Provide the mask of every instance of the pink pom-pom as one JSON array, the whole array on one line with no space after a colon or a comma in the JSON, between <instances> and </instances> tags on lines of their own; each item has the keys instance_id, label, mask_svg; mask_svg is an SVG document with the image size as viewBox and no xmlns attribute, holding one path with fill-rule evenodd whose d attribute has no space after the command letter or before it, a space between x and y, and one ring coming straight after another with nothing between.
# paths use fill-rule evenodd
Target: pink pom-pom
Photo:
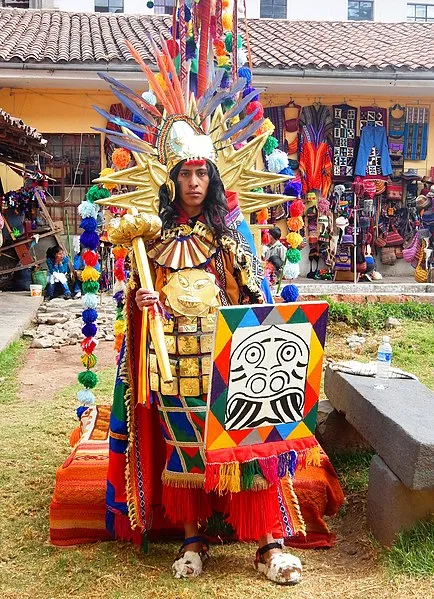
<instances>
[{"instance_id":1,"label":"pink pom-pom","mask_svg":"<svg viewBox=\"0 0 434 599\"><path fill-rule=\"evenodd\" d=\"M291 217L295 217L300 216L304 213L305 207L304 202L301 200L295 200L290 206L290 213Z\"/></svg>"},{"instance_id":2,"label":"pink pom-pom","mask_svg":"<svg viewBox=\"0 0 434 599\"><path fill-rule=\"evenodd\" d=\"M318 209L319 213L324 214L328 214L328 213L330 209L330 203L327 199L323 198L322 198L318 200Z\"/></svg>"}]
</instances>

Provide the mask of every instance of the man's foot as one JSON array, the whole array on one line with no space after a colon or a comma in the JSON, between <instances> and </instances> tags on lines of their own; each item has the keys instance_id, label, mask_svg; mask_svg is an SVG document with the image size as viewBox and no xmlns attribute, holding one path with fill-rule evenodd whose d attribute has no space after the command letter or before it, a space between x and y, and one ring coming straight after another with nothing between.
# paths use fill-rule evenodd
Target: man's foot
<instances>
[{"instance_id":1,"label":"man's foot","mask_svg":"<svg viewBox=\"0 0 434 599\"><path fill-rule=\"evenodd\" d=\"M283 553L281 544L277 542L273 542L263 546L257 550L256 556L254 564L256 569L263 574L270 580L281 585L293 585L298 583L301 579L302 566L299 558L289 553Z\"/></svg>"},{"instance_id":2,"label":"man's foot","mask_svg":"<svg viewBox=\"0 0 434 599\"><path fill-rule=\"evenodd\" d=\"M204 563L209 557L208 548L208 544L201 536L196 536L185 539L183 544L180 549L179 553L172 566L172 570L175 578L191 578L199 576L202 572Z\"/></svg>"},{"instance_id":3,"label":"man's foot","mask_svg":"<svg viewBox=\"0 0 434 599\"><path fill-rule=\"evenodd\" d=\"M67 300L72 299L72 295L70 294L64 294L63 299Z\"/></svg>"},{"instance_id":4,"label":"man's foot","mask_svg":"<svg viewBox=\"0 0 434 599\"><path fill-rule=\"evenodd\" d=\"M73 297L73 299L77 299L81 298L82 295L80 291L79 291L75 293Z\"/></svg>"}]
</instances>

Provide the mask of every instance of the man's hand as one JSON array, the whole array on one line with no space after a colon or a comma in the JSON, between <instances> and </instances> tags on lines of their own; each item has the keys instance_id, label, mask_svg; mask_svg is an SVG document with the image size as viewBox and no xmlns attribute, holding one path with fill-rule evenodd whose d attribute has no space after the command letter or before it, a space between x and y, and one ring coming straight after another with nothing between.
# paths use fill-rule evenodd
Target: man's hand
<instances>
[{"instance_id":1,"label":"man's hand","mask_svg":"<svg viewBox=\"0 0 434 599\"><path fill-rule=\"evenodd\" d=\"M155 291L151 291L141 288L136 292L136 302L139 309L142 311L144 307L148 307L154 305L159 299L159 293Z\"/></svg>"}]
</instances>

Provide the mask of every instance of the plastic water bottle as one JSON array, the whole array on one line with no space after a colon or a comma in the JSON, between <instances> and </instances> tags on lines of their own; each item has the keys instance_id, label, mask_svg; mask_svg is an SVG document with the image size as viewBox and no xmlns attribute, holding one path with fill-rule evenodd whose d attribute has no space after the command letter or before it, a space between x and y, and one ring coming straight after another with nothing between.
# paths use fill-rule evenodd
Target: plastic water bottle
<instances>
[{"instance_id":1,"label":"plastic water bottle","mask_svg":"<svg viewBox=\"0 0 434 599\"><path fill-rule=\"evenodd\" d=\"M383 336L382 341L378 349L377 358L377 374L376 376L377 382L374 389L387 389L389 385L389 379L391 366L392 356L392 347L390 343L390 336Z\"/></svg>"}]
</instances>

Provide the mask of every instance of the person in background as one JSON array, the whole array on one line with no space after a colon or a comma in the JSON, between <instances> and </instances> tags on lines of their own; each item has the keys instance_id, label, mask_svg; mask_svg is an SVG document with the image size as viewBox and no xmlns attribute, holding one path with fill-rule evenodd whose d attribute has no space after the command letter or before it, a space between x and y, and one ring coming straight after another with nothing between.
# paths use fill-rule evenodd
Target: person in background
<instances>
[{"instance_id":1,"label":"person in background","mask_svg":"<svg viewBox=\"0 0 434 599\"><path fill-rule=\"evenodd\" d=\"M286 248L280 240L281 236L281 231L279 227L276 226L269 230L270 242L264 256L266 262L269 261L270 257L275 256L279 257L283 264L285 260L286 252Z\"/></svg>"},{"instance_id":2,"label":"person in background","mask_svg":"<svg viewBox=\"0 0 434 599\"><path fill-rule=\"evenodd\" d=\"M70 271L70 262L68 257L60 246L56 245L48 248L46 255L46 260L48 272L47 299L50 300L54 298L56 290L56 287L60 287L63 294L64 299L71 299L72 297L68 282L68 275ZM74 284L74 293L77 293L76 284Z\"/></svg>"},{"instance_id":3,"label":"person in background","mask_svg":"<svg viewBox=\"0 0 434 599\"><path fill-rule=\"evenodd\" d=\"M265 274L269 283L269 284L272 289L277 285L280 278L284 262L282 260L279 255L273 255L266 261L265 270Z\"/></svg>"}]
</instances>

